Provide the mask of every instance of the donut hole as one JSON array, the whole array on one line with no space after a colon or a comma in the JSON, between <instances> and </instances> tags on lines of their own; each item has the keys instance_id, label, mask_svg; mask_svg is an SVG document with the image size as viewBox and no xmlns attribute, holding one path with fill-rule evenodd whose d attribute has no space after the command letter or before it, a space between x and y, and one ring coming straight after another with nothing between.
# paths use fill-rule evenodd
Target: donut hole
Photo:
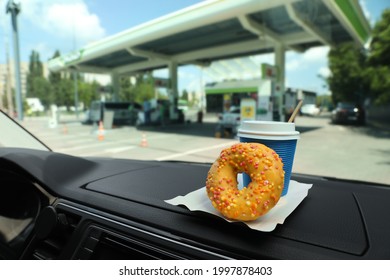
<instances>
[{"instance_id":1,"label":"donut hole","mask_svg":"<svg viewBox=\"0 0 390 280\"><path fill-rule=\"evenodd\" d=\"M247 176L244 172L240 173L237 173L237 183L238 181L237 187L240 191L241 190L247 186L245 185L244 184L244 178L245 174Z\"/></svg>"}]
</instances>

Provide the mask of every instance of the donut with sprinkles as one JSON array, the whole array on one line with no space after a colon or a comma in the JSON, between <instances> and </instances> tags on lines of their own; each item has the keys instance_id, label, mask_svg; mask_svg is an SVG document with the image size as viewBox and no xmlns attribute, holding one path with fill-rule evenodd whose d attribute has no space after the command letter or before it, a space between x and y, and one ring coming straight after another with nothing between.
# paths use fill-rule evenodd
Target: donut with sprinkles
<instances>
[{"instance_id":1,"label":"donut with sprinkles","mask_svg":"<svg viewBox=\"0 0 390 280\"><path fill-rule=\"evenodd\" d=\"M259 217L265 214L274 207L280 198L284 184L284 173L282 160L276 152L267 146L257 143L238 143L221 151L219 158L212 165L208 173L206 183L206 188L207 194L213 205L222 215L231 220L246 221L256 220ZM250 176L252 182L243 188L238 190L237 174L244 172Z\"/></svg>"}]
</instances>

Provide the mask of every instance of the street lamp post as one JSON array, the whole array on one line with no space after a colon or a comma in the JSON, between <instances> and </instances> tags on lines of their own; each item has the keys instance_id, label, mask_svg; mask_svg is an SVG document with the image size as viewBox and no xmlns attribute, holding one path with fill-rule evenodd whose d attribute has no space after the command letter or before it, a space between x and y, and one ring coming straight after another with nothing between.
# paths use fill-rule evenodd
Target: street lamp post
<instances>
[{"instance_id":1,"label":"street lamp post","mask_svg":"<svg viewBox=\"0 0 390 280\"><path fill-rule=\"evenodd\" d=\"M76 118L78 121L79 117L79 112L78 107L79 103L78 98L78 75L76 69L73 71L74 85L74 96L75 108Z\"/></svg>"},{"instance_id":2,"label":"street lamp post","mask_svg":"<svg viewBox=\"0 0 390 280\"><path fill-rule=\"evenodd\" d=\"M23 110L21 90L20 69L19 45L18 37L17 16L20 11L20 4L15 3L13 0L9 0L6 7L6 13L11 13L11 19L13 31L14 50L15 70L16 95L17 115L19 121L23 120Z\"/></svg>"}]
</instances>

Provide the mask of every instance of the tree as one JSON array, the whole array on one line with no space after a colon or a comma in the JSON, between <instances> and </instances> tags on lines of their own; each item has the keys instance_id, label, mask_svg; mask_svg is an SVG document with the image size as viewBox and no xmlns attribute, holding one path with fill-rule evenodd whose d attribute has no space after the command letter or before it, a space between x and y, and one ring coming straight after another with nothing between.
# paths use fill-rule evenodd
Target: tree
<instances>
[{"instance_id":1,"label":"tree","mask_svg":"<svg viewBox=\"0 0 390 280\"><path fill-rule=\"evenodd\" d=\"M182 92L181 100L182 99L188 101L189 99L189 94L187 90L185 88Z\"/></svg>"},{"instance_id":2,"label":"tree","mask_svg":"<svg viewBox=\"0 0 390 280\"><path fill-rule=\"evenodd\" d=\"M41 61L40 60L40 56L38 52L34 50L32 50L30 57L29 68L29 72L32 76L36 77L43 76L43 66Z\"/></svg>"},{"instance_id":3,"label":"tree","mask_svg":"<svg viewBox=\"0 0 390 280\"><path fill-rule=\"evenodd\" d=\"M135 87L135 101L139 103L143 103L143 102L154 98L155 96L155 89L153 84L143 82Z\"/></svg>"},{"instance_id":4,"label":"tree","mask_svg":"<svg viewBox=\"0 0 390 280\"><path fill-rule=\"evenodd\" d=\"M362 103L365 98L371 97L374 103L378 105L390 103L390 9L386 9L382 14L381 18L375 25L372 32L372 39L368 50L361 49L352 43L343 44L331 50L328 55L329 61L329 67L332 74L327 81L332 92L332 98L334 103L341 101L346 101Z\"/></svg>"},{"instance_id":5,"label":"tree","mask_svg":"<svg viewBox=\"0 0 390 280\"><path fill-rule=\"evenodd\" d=\"M137 77L136 76L137 82L135 86L135 101L141 103L142 103L155 97L155 88L154 79L152 75L152 72L147 72L146 74L142 74Z\"/></svg>"},{"instance_id":6,"label":"tree","mask_svg":"<svg viewBox=\"0 0 390 280\"><path fill-rule=\"evenodd\" d=\"M94 81L92 83L88 83L81 80L78 83L79 102L83 103L85 110L85 107L89 107L92 101L100 99L99 98L99 93L100 85L98 82Z\"/></svg>"},{"instance_id":7,"label":"tree","mask_svg":"<svg viewBox=\"0 0 390 280\"><path fill-rule=\"evenodd\" d=\"M390 8L383 11L381 18L375 25L372 32L372 38L370 46L369 59L370 65L390 65Z\"/></svg>"},{"instance_id":8,"label":"tree","mask_svg":"<svg viewBox=\"0 0 390 280\"><path fill-rule=\"evenodd\" d=\"M48 81L44 78L43 73L43 66L40 60L39 53L33 49L30 56L29 67L29 72L27 76L27 97L36 97L40 99L43 105L47 106L50 102L50 87Z\"/></svg>"},{"instance_id":9,"label":"tree","mask_svg":"<svg viewBox=\"0 0 390 280\"><path fill-rule=\"evenodd\" d=\"M35 77L32 81L32 87L34 88L35 92L34 96L32 97L36 97L39 98L42 104L45 108L47 108L53 103L54 99L51 89L51 88L50 84L46 78L42 77Z\"/></svg>"},{"instance_id":10,"label":"tree","mask_svg":"<svg viewBox=\"0 0 390 280\"><path fill-rule=\"evenodd\" d=\"M131 84L130 77L122 77L120 80L120 100L127 101L134 101L135 99L135 89L134 85Z\"/></svg>"},{"instance_id":11,"label":"tree","mask_svg":"<svg viewBox=\"0 0 390 280\"><path fill-rule=\"evenodd\" d=\"M74 83L71 79L67 78L61 79L61 80L59 84L59 94L60 95L56 96L57 105L61 106L65 106L69 112L71 106L74 106Z\"/></svg>"},{"instance_id":12,"label":"tree","mask_svg":"<svg viewBox=\"0 0 390 280\"><path fill-rule=\"evenodd\" d=\"M147 100L149 100L155 97L155 91L154 80L151 73L147 72L149 73L144 74L140 73L134 75L136 81L134 85L130 83L130 77L122 77L120 87L121 87L120 94L120 99L123 101L130 101L135 102L142 103Z\"/></svg>"},{"instance_id":13,"label":"tree","mask_svg":"<svg viewBox=\"0 0 390 280\"><path fill-rule=\"evenodd\" d=\"M381 20L376 23L373 29L372 38L368 55L368 65L366 73L370 83L370 96L374 99L374 103L379 104L390 104L390 9L386 9L382 14Z\"/></svg>"},{"instance_id":14,"label":"tree","mask_svg":"<svg viewBox=\"0 0 390 280\"><path fill-rule=\"evenodd\" d=\"M347 101L357 103L362 102L362 94L368 90L368 83L364 73L366 62L366 57L363 51L353 43L346 43L341 45L336 48L331 49L328 55L328 63L332 74L327 80L329 87L332 92L332 98L334 103L341 101Z\"/></svg>"},{"instance_id":15,"label":"tree","mask_svg":"<svg viewBox=\"0 0 390 280\"><path fill-rule=\"evenodd\" d=\"M50 71L48 77L48 78L50 85L50 105L55 104L57 104L57 99L59 95L60 97L60 85L62 78L61 73L59 72L54 72ZM60 53L57 49L52 57L53 59L60 56Z\"/></svg>"}]
</instances>

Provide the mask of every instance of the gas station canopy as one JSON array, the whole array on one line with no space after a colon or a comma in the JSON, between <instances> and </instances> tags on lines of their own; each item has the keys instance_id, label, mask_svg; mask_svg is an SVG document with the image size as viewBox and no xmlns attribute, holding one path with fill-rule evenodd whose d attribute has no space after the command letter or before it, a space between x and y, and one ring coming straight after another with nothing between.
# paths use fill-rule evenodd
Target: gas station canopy
<instances>
[{"instance_id":1,"label":"gas station canopy","mask_svg":"<svg viewBox=\"0 0 390 280\"><path fill-rule=\"evenodd\" d=\"M370 34L370 28L357 0L218 0L216 1L203 1L195 5L135 27L88 45L79 50L51 60L48 65L51 71L58 71L70 69L76 69L81 72L102 73L121 75L167 67L171 63L178 65L193 64L206 66L216 60L275 52L275 45L285 50L293 50L301 53L312 47L328 45L332 47L344 42L352 41L361 46L367 42Z\"/></svg>"}]
</instances>

